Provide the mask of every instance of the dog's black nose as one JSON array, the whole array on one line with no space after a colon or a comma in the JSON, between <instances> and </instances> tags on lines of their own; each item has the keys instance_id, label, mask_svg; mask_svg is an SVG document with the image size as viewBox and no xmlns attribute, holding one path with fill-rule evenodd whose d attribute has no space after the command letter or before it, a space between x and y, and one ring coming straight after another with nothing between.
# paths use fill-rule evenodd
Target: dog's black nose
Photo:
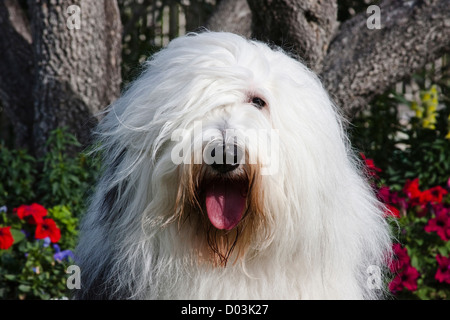
<instances>
[{"instance_id":1,"label":"dog's black nose","mask_svg":"<svg viewBox=\"0 0 450 320\"><path fill-rule=\"evenodd\" d=\"M215 170L221 173L226 173L234 170L239 167L239 160L240 160L238 147L235 145L223 145L222 154L222 161L214 161L210 166ZM211 152L211 157L214 158L216 157L216 149L214 148Z\"/></svg>"}]
</instances>

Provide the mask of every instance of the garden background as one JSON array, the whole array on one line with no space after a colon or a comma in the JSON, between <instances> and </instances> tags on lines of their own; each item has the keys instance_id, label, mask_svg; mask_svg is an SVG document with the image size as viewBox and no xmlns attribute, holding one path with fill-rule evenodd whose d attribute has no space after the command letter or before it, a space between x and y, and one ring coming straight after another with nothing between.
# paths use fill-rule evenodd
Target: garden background
<instances>
[{"instance_id":1,"label":"garden background","mask_svg":"<svg viewBox=\"0 0 450 320\"><path fill-rule=\"evenodd\" d=\"M331 5L314 5L314 1L166 0L45 1L5 0L0 7L0 84L0 299L61 299L69 297L66 268L73 263L79 223L101 169L98 157L90 152L90 134L97 121L95 114L115 99L123 88L139 74L141 63L175 37L203 26L213 29L227 30L269 41L299 55L321 78L349 121L348 130L354 149L366 166L367 175L380 200L386 204L386 218L390 221L395 239L394 250L396 257L391 267L392 275L386 285L393 299L450 299L450 64L449 60L450 44L450 0L420 1L408 7L401 1L330 1ZM374 4L381 8L381 30L371 30L365 23L371 15L366 9ZM287 15L281 22L276 14L295 7L303 14L300 18ZM309 41L308 33L321 34L320 41ZM68 9L72 4L81 8L80 21L76 21L76 8ZM287 24L293 25L294 31L280 32ZM90 24L92 28L91 37L85 37ZM62 59L67 53L73 64ZM63 54L56 49L65 47Z\"/></svg>"}]
</instances>

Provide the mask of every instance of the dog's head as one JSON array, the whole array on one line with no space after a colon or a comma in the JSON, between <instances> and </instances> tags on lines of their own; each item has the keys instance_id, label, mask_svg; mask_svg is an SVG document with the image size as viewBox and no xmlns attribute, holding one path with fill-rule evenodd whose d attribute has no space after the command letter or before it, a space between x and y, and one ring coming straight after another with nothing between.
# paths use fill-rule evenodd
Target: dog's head
<instances>
[{"instance_id":1,"label":"dog's head","mask_svg":"<svg viewBox=\"0 0 450 320\"><path fill-rule=\"evenodd\" d=\"M111 109L102 124L106 137L103 144L114 146L110 151L116 160L121 152L121 162L116 166L116 181L110 181L111 185L119 185L119 192L131 194L134 200L126 205L144 213L146 226L177 226L179 239L205 260L224 265L232 255L236 258L261 248L272 240L277 226L301 223L301 215L292 211L302 211L301 195L311 193L311 185L321 186L316 181L339 167L340 163L328 163L327 153L336 159L344 159L346 154L339 117L316 76L303 65L278 48L274 50L259 42L249 41L234 34L205 32L176 39L149 60L143 73ZM285 227L283 233L291 229Z\"/></svg>"}]
</instances>

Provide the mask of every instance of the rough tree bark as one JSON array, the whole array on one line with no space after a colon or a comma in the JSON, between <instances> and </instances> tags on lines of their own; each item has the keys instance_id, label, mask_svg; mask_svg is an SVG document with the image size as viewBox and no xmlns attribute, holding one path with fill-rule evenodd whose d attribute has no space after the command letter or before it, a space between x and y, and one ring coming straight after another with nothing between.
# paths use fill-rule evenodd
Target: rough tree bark
<instances>
[{"instance_id":1,"label":"rough tree bark","mask_svg":"<svg viewBox=\"0 0 450 320\"><path fill-rule=\"evenodd\" d=\"M208 20L206 24L206 28L212 31L225 31L239 34L245 37L251 37L251 28L252 14L246 0L222 0L219 4L215 11Z\"/></svg>"},{"instance_id":2,"label":"rough tree bark","mask_svg":"<svg viewBox=\"0 0 450 320\"><path fill-rule=\"evenodd\" d=\"M393 0L385 0L380 4L381 18L381 29L368 29L366 23L369 16L365 11L338 26L336 19L337 1L295 0L233 0L241 4L248 1L252 14L252 34L260 39L269 41L298 53L308 66L319 74L331 96L350 119L358 111L364 108L376 95L384 92L395 83L402 80L450 50L450 0L415 0L411 1ZM231 31L237 28L235 19L230 18L226 10L222 15L219 10L213 19L220 20L222 30ZM222 0L229 4L231 0Z\"/></svg>"},{"instance_id":3,"label":"rough tree bark","mask_svg":"<svg viewBox=\"0 0 450 320\"><path fill-rule=\"evenodd\" d=\"M253 36L258 39L273 42L280 46L288 47L305 61L308 66L317 72L321 69L323 59L326 53L332 37L338 25L337 20L337 3L333 1L264 0L247 0L253 15Z\"/></svg>"},{"instance_id":4,"label":"rough tree bark","mask_svg":"<svg viewBox=\"0 0 450 320\"><path fill-rule=\"evenodd\" d=\"M9 59L0 59L0 70L5 70L11 78L0 75L0 86L1 98L10 119L16 119L25 127L32 128L29 132L15 131L19 146L21 141L29 139L25 144L38 156L45 152L45 142L51 130L65 125L84 145L88 142L90 131L96 122L95 114L114 100L120 94L121 28L120 17L116 1L108 0L85 1L79 0L50 0L28 1L30 22L21 19L22 32L14 32L14 17L23 15L19 6L8 0L0 8L0 24L8 26L9 34L0 33L0 49L8 45ZM80 28L68 28L67 21L75 12L67 9L73 4L81 9L79 13ZM20 102L25 96L26 105ZM17 52L24 52L21 56L17 56ZM15 84L10 79L18 79Z\"/></svg>"},{"instance_id":5,"label":"rough tree bark","mask_svg":"<svg viewBox=\"0 0 450 320\"><path fill-rule=\"evenodd\" d=\"M14 125L15 133L15 145L20 148L28 148L32 139L33 111L33 101L31 96L32 86L32 80L33 69L31 43L31 34L29 29L28 20L15 0L0 1L0 99L6 114L10 121Z\"/></svg>"},{"instance_id":6,"label":"rough tree bark","mask_svg":"<svg viewBox=\"0 0 450 320\"><path fill-rule=\"evenodd\" d=\"M339 32L333 40L328 51L321 76L326 86L338 105L342 106L347 114L353 114L365 107L376 95L381 94L397 82L412 75L413 72L422 68L428 63L434 61L446 52L450 52L450 0L410 1L391 0L385 1L380 5L381 19L381 29L375 29L371 30L366 27L367 15L363 14L358 15L342 24Z\"/></svg>"}]
</instances>

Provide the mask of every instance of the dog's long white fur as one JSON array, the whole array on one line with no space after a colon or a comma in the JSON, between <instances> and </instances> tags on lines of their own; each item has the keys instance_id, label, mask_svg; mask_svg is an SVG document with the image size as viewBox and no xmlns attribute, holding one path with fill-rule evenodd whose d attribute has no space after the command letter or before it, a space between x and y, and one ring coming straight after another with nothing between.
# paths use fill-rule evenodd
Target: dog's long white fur
<instances>
[{"instance_id":1,"label":"dog's long white fur","mask_svg":"<svg viewBox=\"0 0 450 320\"><path fill-rule=\"evenodd\" d=\"M82 225L76 257L81 270L81 289L74 293L76 298L195 299L371 299L383 297L384 290L370 285L369 266L380 267L382 278L390 257L391 239L382 206L376 199L348 142L341 117L315 74L281 50L228 33L205 32L177 38L148 61L142 74L107 111L98 129L98 144L104 159L104 171ZM225 123L229 128L277 129L279 134L280 148L279 167L277 173L263 177L264 198L260 200L267 216L268 235L255 236L245 255L223 266L201 262L195 250L195 230L180 227L177 221L173 221L173 209L179 184L179 168L170 159L171 135L176 129L192 130L195 121L201 121L205 128L219 127ZM268 110L262 111L248 104L246 99L251 94L264 96Z\"/></svg>"}]
</instances>

